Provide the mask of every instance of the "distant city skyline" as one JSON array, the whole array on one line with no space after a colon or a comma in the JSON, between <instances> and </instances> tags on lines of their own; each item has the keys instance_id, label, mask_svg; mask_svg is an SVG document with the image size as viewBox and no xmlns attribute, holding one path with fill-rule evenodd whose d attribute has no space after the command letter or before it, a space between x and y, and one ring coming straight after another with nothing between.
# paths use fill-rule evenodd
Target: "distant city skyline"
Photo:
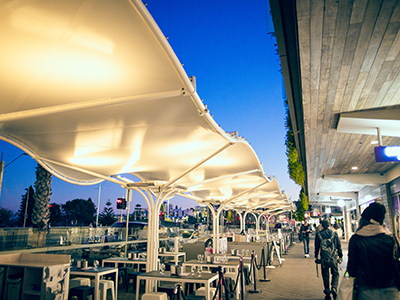
<instances>
[{"instance_id":1,"label":"distant city skyline","mask_svg":"<svg viewBox=\"0 0 400 300\"><path fill-rule=\"evenodd\" d=\"M285 133L285 113L283 95L283 82L274 38L268 33L274 31L266 26L272 24L265 0L259 0L250 2L242 0L229 3L212 1L190 2L176 0L168 1L158 1L150 0L146 6L168 40L188 75L196 77L197 91L216 121L227 132L236 131L249 141L263 164L266 174L275 176L279 184L292 200L297 200L300 188L288 177L286 150L284 143ZM26 188L34 184L36 162L30 156L22 156L10 164L8 164L24 152L4 141L0 141L0 154L4 152L5 169L0 198L0 206L17 212ZM61 204L77 198L86 199L90 197L97 206L99 195L101 200L100 212L103 208L109 199L116 211L116 198L125 196L125 190L116 184L109 182L88 186L80 186L69 184L53 176L51 202ZM181 197L174 197L170 202L184 208L193 207L197 205L194 201ZM137 203L147 208L146 202L138 193L134 192L131 207L132 212Z\"/></svg>"}]
</instances>

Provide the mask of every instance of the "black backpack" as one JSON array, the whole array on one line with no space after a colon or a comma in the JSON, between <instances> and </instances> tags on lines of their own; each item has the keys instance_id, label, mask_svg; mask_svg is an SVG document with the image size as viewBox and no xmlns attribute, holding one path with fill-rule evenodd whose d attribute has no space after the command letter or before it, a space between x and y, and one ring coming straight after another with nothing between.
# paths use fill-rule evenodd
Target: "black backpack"
<instances>
[{"instance_id":1,"label":"black backpack","mask_svg":"<svg viewBox=\"0 0 400 300\"><path fill-rule=\"evenodd\" d=\"M335 267L337 264L337 258L336 247L333 240L334 238L334 234L332 231L331 237L326 239L323 239L321 233L318 233L319 238L321 242L320 244L320 248L321 262L322 267L330 267L328 268Z\"/></svg>"}]
</instances>

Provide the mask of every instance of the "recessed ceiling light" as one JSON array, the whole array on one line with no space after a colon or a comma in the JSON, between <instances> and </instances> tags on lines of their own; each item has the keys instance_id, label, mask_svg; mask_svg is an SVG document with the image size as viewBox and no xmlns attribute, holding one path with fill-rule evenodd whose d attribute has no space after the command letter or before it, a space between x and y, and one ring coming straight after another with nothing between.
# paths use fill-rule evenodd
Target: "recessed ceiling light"
<instances>
[{"instance_id":1,"label":"recessed ceiling light","mask_svg":"<svg viewBox=\"0 0 400 300\"><path fill-rule=\"evenodd\" d=\"M354 166L350 169L355 170L359 169L358 168L357 166Z\"/></svg>"},{"instance_id":2,"label":"recessed ceiling light","mask_svg":"<svg viewBox=\"0 0 400 300\"><path fill-rule=\"evenodd\" d=\"M373 145L378 144L378 141L374 140L375 141L371 141L372 146Z\"/></svg>"}]
</instances>

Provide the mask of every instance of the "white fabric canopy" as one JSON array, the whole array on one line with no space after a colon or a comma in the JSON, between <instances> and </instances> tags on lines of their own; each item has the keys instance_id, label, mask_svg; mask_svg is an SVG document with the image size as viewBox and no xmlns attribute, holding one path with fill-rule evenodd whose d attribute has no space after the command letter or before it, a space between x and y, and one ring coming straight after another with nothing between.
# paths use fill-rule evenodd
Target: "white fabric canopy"
<instances>
[{"instance_id":1,"label":"white fabric canopy","mask_svg":"<svg viewBox=\"0 0 400 300\"><path fill-rule=\"evenodd\" d=\"M266 205L270 202L286 207L290 202L275 179L266 176L254 151L247 141L233 133L226 133L215 122L195 91L194 87L161 31L141 1L75 0L63 1L40 0L36 1L1 1L0 36L3 46L0 50L0 137L25 151L57 177L72 183L86 185L97 183L106 179L131 188L147 187L156 195L180 194L200 202L211 201L227 207ZM141 180L141 185L117 176L131 172Z\"/></svg>"}]
</instances>

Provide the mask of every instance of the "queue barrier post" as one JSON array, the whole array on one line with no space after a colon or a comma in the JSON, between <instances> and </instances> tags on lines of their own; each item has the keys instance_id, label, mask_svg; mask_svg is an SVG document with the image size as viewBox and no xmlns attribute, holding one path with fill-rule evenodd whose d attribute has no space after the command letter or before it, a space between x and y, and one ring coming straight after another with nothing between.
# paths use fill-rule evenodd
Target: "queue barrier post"
<instances>
[{"instance_id":1,"label":"queue barrier post","mask_svg":"<svg viewBox=\"0 0 400 300\"><path fill-rule=\"evenodd\" d=\"M261 256L261 261L260 263L263 268L263 277L265 278L262 278L258 281L263 282L267 282L271 281L270 279L266 278L266 256L264 247L263 246L261 254L262 258Z\"/></svg>"},{"instance_id":2,"label":"queue barrier post","mask_svg":"<svg viewBox=\"0 0 400 300\"><path fill-rule=\"evenodd\" d=\"M255 260L255 254L253 250L251 257L251 263L253 271L253 281L254 283L253 290L249 290L250 293L261 293L261 291L257 290L256 281L257 283L256 276L256 272L257 268Z\"/></svg>"}]
</instances>

